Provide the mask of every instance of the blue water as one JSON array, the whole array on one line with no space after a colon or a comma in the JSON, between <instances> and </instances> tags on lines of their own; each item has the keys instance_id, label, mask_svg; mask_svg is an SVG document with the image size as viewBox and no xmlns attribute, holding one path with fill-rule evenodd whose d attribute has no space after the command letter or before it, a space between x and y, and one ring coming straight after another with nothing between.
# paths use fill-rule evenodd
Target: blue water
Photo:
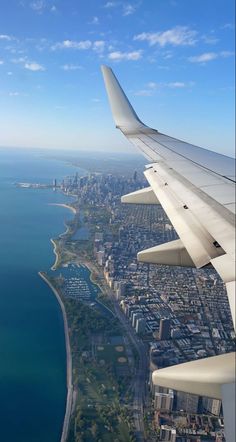
<instances>
[{"instance_id":1,"label":"blue water","mask_svg":"<svg viewBox=\"0 0 236 442\"><path fill-rule=\"evenodd\" d=\"M77 278L84 281L88 290L90 294L90 301L95 300L95 299L100 291L99 287L92 282L90 278L91 271L85 266L83 265L78 266L73 264L71 264L66 267L62 267L56 270L57 271L51 271L47 273L53 276L57 276L62 275L64 279L63 290L65 295L69 297L70 283L70 279L73 278ZM77 289L73 289L73 293L77 293Z\"/></svg>"},{"instance_id":2,"label":"blue water","mask_svg":"<svg viewBox=\"0 0 236 442\"><path fill-rule=\"evenodd\" d=\"M55 178L59 179L73 173L77 169L56 161L43 158L39 151L27 150L0 149L0 353L0 441L9 442L59 442L65 409L66 391L66 361L62 315L55 297L49 288L38 275L38 270L47 270L55 262L50 239L65 230L64 221L70 219L74 215L65 208L50 205L50 203L59 203L68 202L68 198L58 192L47 189L23 189L15 187L12 183L17 181L50 182Z\"/></svg>"}]
</instances>

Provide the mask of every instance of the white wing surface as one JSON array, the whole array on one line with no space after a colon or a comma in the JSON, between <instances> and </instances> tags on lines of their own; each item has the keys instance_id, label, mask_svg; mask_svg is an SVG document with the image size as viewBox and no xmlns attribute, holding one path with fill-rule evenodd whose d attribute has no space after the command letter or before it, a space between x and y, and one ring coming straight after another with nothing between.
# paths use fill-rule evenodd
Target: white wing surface
<instances>
[{"instance_id":1,"label":"white wing surface","mask_svg":"<svg viewBox=\"0 0 236 442\"><path fill-rule=\"evenodd\" d=\"M128 100L110 67L102 66L102 71L109 100L116 126L134 145L138 147L151 162L146 167L145 175L150 186L145 190L134 192L122 198L123 202L130 203L144 203L148 201L154 204L161 204L179 236L179 240L170 242L138 253L138 260L145 262L174 265L203 267L210 264L216 269L226 285L233 321L235 327L235 161L231 158L193 145L161 133L147 126L141 122ZM219 360L218 387L214 387L212 395L223 397L226 421L232 424L226 429L228 441L234 440L234 418L230 418L228 414L234 410L235 405L228 407L221 392L225 390L224 385L235 387L231 378L234 371L232 364L234 355L229 358L218 356ZM171 379L172 388L179 386L179 379L175 378L175 370L169 370L165 377L165 368L154 373L154 382L158 385L158 379L167 386ZM214 369L216 362L214 358L210 358L207 363L202 361L202 371L208 373ZM191 373L186 387L191 393ZM202 386L199 379L199 390L202 395ZM230 375L227 367L230 362L231 368ZM196 381L194 385L196 393Z\"/></svg>"}]
</instances>

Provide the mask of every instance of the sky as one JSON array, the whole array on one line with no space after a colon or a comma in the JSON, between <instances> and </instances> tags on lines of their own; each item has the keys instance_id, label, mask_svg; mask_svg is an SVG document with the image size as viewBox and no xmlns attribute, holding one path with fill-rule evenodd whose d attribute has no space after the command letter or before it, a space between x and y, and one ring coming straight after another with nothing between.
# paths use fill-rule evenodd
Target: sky
<instances>
[{"instance_id":1,"label":"sky","mask_svg":"<svg viewBox=\"0 0 236 442\"><path fill-rule=\"evenodd\" d=\"M164 133L228 155L234 155L234 98L235 92L234 69L235 49L234 4L233 0L88 0L0 0L0 146L119 151L134 151L132 147L120 132L115 129L108 103L100 68L101 64L111 66L140 118L146 124Z\"/></svg>"}]
</instances>

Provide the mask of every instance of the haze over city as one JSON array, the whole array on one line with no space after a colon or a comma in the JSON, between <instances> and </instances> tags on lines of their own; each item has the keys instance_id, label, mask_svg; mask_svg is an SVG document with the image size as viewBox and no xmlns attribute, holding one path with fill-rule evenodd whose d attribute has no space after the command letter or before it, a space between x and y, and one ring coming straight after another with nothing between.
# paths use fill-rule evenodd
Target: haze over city
<instances>
[{"instance_id":1,"label":"haze over city","mask_svg":"<svg viewBox=\"0 0 236 442\"><path fill-rule=\"evenodd\" d=\"M76 149L135 151L130 145L114 128L100 70L100 64L107 64L113 68L141 119L150 126L169 134L229 155L234 151L234 2L230 0L226 2L220 0L194 1L180 0L106 1L14 0L2 0L0 22L0 75L1 79L0 94L2 106L0 111L1 125L0 146Z\"/></svg>"}]
</instances>

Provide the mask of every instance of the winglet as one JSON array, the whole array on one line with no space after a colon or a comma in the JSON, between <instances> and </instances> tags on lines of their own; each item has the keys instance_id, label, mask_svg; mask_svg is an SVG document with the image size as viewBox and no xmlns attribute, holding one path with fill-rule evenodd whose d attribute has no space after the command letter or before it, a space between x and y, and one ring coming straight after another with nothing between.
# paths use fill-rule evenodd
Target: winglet
<instances>
[{"instance_id":1,"label":"winglet","mask_svg":"<svg viewBox=\"0 0 236 442\"><path fill-rule=\"evenodd\" d=\"M114 120L117 128L121 129L124 134L129 134L137 132L142 129L142 131L153 131L156 133L157 131L148 127L144 124L142 122L137 115L121 87L111 68L107 66L103 65L101 68L110 104Z\"/></svg>"}]
</instances>

